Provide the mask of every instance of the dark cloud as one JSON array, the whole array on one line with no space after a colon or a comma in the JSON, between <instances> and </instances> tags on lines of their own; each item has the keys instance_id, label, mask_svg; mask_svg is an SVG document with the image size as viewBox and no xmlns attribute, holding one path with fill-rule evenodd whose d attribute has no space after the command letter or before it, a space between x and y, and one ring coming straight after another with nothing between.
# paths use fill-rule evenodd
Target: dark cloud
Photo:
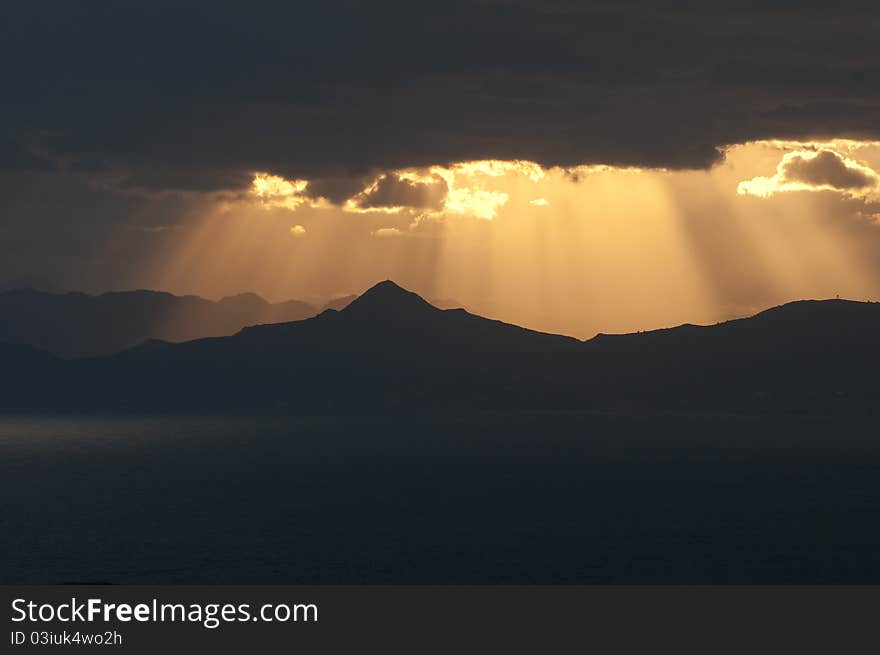
<instances>
[{"instance_id":1,"label":"dark cloud","mask_svg":"<svg viewBox=\"0 0 880 655\"><path fill-rule=\"evenodd\" d=\"M338 206L361 192L371 181L371 176L329 176L310 180L305 190L305 195L314 199L323 198Z\"/></svg>"},{"instance_id":2,"label":"dark cloud","mask_svg":"<svg viewBox=\"0 0 880 655\"><path fill-rule=\"evenodd\" d=\"M786 181L799 182L815 186L825 185L842 190L857 190L874 188L878 183L878 177L873 171L864 167L856 167L839 154L829 150L822 150L812 157L797 155L788 159L784 163L782 172Z\"/></svg>"},{"instance_id":3,"label":"dark cloud","mask_svg":"<svg viewBox=\"0 0 880 655\"><path fill-rule=\"evenodd\" d=\"M480 158L531 159L546 165L606 164L700 168L718 162L720 145L767 137L795 138L837 135L880 137L880 13L875 2L741 2L733 3L577 2L538 0L452 0L442 3L325 1L320 3L281 3L260 1L91 3L31 0L6 7L0 33L0 70L4 93L0 120L16 137L1 143L0 166L15 169L65 165L83 171L116 171L131 185L147 189L178 188L204 190L245 186L254 170L314 180L307 193L334 199L346 197L358 182L378 171Z\"/></svg>"},{"instance_id":4,"label":"dark cloud","mask_svg":"<svg viewBox=\"0 0 880 655\"><path fill-rule=\"evenodd\" d=\"M438 210L442 208L448 191L446 181L439 176L435 176L432 182L415 181L401 178L393 174L387 174L380 177L372 188L364 192L355 198L356 203L363 208L404 207L426 210Z\"/></svg>"}]
</instances>

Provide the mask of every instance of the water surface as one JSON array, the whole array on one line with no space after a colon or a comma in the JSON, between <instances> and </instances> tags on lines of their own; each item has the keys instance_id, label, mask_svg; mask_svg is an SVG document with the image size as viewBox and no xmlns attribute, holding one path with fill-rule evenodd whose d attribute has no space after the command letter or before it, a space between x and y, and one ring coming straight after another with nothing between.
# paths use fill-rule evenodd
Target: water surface
<instances>
[{"instance_id":1,"label":"water surface","mask_svg":"<svg viewBox=\"0 0 880 655\"><path fill-rule=\"evenodd\" d=\"M880 582L880 430L874 420L845 418L696 416L623 416L584 414L485 415L304 418L281 416L28 416L0 418L0 583L505 583Z\"/></svg>"}]
</instances>

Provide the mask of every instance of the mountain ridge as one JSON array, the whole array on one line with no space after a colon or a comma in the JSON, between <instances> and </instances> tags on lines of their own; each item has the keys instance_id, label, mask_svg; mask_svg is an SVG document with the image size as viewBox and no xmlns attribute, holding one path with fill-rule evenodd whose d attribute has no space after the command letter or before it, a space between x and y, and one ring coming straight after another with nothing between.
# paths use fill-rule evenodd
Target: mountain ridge
<instances>
[{"instance_id":1,"label":"mountain ridge","mask_svg":"<svg viewBox=\"0 0 880 655\"><path fill-rule=\"evenodd\" d=\"M14 289L0 292L0 342L29 344L62 357L72 358L102 356L125 350L151 338L182 342L205 336L223 336L235 333L246 325L301 319L314 315L316 311L312 305L296 300L272 304L254 294L242 294L213 301L192 295L178 296L167 292L149 290L115 291L94 295L78 292L50 293L32 289Z\"/></svg>"},{"instance_id":2,"label":"mountain ridge","mask_svg":"<svg viewBox=\"0 0 880 655\"><path fill-rule=\"evenodd\" d=\"M873 383L880 353L874 336L880 328L880 304L837 300L795 302L749 317L706 326L689 325L626 335L599 335L587 341L539 332L474 315L462 309L438 309L413 293L387 281L373 287L342 311L328 310L304 320L246 327L235 334L176 343L154 340L108 357L63 361L22 355L19 376L6 374L4 395L20 406L170 410L273 407L296 412L338 413L383 411L396 408L549 409L787 412L877 412L880 394Z\"/></svg>"}]
</instances>

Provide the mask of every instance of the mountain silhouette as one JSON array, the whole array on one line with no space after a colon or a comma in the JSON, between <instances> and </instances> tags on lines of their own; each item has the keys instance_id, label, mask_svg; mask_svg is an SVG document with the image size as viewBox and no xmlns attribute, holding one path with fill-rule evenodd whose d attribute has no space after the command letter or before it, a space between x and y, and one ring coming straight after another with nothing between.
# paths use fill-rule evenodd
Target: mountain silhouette
<instances>
[{"instance_id":1,"label":"mountain silhouette","mask_svg":"<svg viewBox=\"0 0 880 655\"><path fill-rule=\"evenodd\" d=\"M356 299L357 295L352 294L332 299L323 306L322 310L332 309L338 311L340 311L349 305L352 301Z\"/></svg>"},{"instance_id":2,"label":"mountain silhouette","mask_svg":"<svg viewBox=\"0 0 880 655\"><path fill-rule=\"evenodd\" d=\"M48 364L55 364L58 360L50 354L25 344L16 344L0 343L0 365L9 370L17 366L38 366Z\"/></svg>"},{"instance_id":3,"label":"mountain silhouette","mask_svg":"<svg viewBox=\"0 0 880 655\"><path fill-rule=\"evenodd\" d=\"M346 307L359 297L355 294L334 298L323 306L322 311L328 309L332 309L340 311ZM466 308L463 304L452 298L438 298L432 297L428 299L429 303L441 309L447 309Z\"/></svg>"},{"instance_id":4,"label":"mountain silhouette","mask_svg":"<svg viewBox=\"0 0 880 655\"><path fill-rule=\"evenodd\" d=\"M390 280L385 280L375 285L363 294L355 299L343 310L348 318L370 319L383 321L390 318L398 320L415 319L426 314L434 314L439 310L415 293L402 288Z\"/></svg>"},{"instance_id":5,"label":"mountain silhouette","mask_svg":"<svg viewBox=\"0 0 880 655\"><path fill-rule=\"evenodd\" d=\"M537 332L470 314L462 309L442 310L388 280L371 288L341 311L327 310L307 320L247 327L233 336L201 339L177 344L154 340L114 356L67 362L48 359L30 365L30 372L42 370L41 385L7 391L20 406L110 407L120 409L180 409L281 407L304 413L382 411L392 408L550 409L801 412L875 412L880 398L874 382L880 350L874 338L880 328L880 304L843 301L801 301L768 310L753 317L707 326L687 326L628 335L600 335L588 341Z\"/></svg>"},{"instance_id":6,"label":"mountain silhouette","mask_svg":"<svg viewBox=\"0 0 880 655\"><path fill-rule=\"evenodd\" d=\"M59 287L45 277L36 275L26 275L0 282L0 292L21 289L27 289L54 294L65 293L65 290Z\"/></svg>"},{"instance_id":7,"label":"mountain silhouette","mask_svg":"<svg viewBox=\"0 0 880 655\"><path fill-rule=\"evenodd\" d=\"M470 309L462 303L452 298L442 297L430 297L430 303L435 306L442 309Z\"/></svg>"},{"instance_id":8,"label":"mountain silhouette","mask_svg":"<svg viewBox=\"0 0 880 655\"><path fill-rule=\"evenodd\" d=\"M0 293L0 342L28 344L64 357L83 357L109 354L130 348L149 339L160 339L177 342L210 336L231 335L247 325L304 319L315 314L313 306L298 300L273 305L254 294L241 294L214 302L194 296L176 296L168 293L149 291L131 291L107 293L97 296L80 293L51 293L30 289L17 289Z\"/></svg>"}]
</instances>

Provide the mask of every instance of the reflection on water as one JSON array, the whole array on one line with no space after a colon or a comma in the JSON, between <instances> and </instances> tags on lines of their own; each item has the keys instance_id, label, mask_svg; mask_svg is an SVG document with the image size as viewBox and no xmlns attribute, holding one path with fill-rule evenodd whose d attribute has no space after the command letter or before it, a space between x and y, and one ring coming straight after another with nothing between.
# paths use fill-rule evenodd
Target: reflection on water
<instances>
[{"instance_id":1,"label":"reflection on water","mask_svg":"<svg viewBox=\"0 0 880 655\"><path fill-rule=\"evenodd\" d=\"M350 419L229 416L173 417L0 417L0 582L227 583L290 583L849 582L880 582L880 447L877 426L865 421L838 419L701 417L635 417L561 414L553 415L422 416Z\"/></svg>"}]
</instances>

